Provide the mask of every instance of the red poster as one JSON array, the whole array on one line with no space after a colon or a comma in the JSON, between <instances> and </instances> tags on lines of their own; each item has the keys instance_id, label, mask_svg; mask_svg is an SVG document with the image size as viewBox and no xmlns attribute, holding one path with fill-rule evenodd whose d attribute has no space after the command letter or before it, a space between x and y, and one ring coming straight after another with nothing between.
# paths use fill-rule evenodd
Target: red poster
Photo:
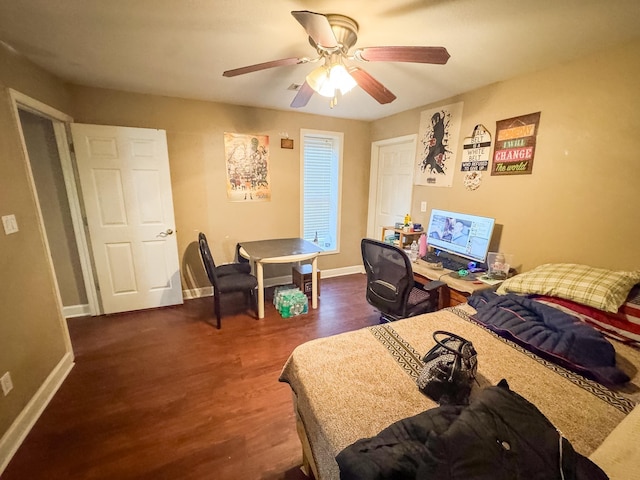
<instances>
[{"instance_id":1,"label":"red poster","mask_svg":"<svg viewBox=\"0 0 640 480\"><path fill-rule=\"evenodd\" d=\"M531 174L533 165L538 127L541 111L496 122L496 138L491 175L506 175Z\"/></svg>"}]
</instances>

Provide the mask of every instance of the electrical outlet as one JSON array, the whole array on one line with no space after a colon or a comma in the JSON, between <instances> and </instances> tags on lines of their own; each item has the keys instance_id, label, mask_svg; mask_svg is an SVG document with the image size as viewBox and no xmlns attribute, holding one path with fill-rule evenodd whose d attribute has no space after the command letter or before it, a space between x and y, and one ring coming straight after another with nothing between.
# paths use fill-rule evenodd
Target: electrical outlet
<instances>
[{"instance_id":1,"label":"electrical outlet","mask_svg":"<svg viewBox=\"0 0 640 480\"><path fill-rule=\"evenodd\" d=\"M7 372L1 377L0 378L0 382L4 396L7 396L13 388L13 385L10 374L11 373Z\"/></svg>"},{"instance_id":2,"label":"electrical outlet","mask_svg":"<svg viewBox=\"0 0 640 480\"><path fill-rule=\"evenodd\" d=\"M421 212L426 212L427 210L427 203L426 201L422 201L421 204Z\"/></svg>"}]
</instances>

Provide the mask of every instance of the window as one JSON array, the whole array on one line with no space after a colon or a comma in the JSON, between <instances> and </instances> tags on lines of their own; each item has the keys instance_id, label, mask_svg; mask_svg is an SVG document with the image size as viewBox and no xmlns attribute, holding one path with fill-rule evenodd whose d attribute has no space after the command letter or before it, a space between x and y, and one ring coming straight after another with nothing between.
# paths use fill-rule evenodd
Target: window
<instances>
[{"instance_id":1,"label":"window","mask_svg":"<svg viewBox=\"0 0 640 480\"><path fill-rule=\"evenodd\" d=\"M301 233L303 238L318 244L326 252L338 253L339 247L341 182L343 133L301 130L302 143L301 162L302 189L301 198Z\"/></svg>"}]
</instances>

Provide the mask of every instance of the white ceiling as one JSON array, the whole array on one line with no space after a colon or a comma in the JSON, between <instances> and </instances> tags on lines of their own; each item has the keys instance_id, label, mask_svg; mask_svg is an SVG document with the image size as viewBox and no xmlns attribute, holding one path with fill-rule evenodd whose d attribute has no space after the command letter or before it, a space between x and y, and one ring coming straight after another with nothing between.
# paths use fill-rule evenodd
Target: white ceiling
<instances>
[{"instance_id":1,"label":"white ceiling","mask_svg":"<svg viewBox=\"0 0 640 480\"><path fill-rule=\"evenodd\" d=\"M129 91L366 120L381 118L521 74L553 66L640 37L640 0L251 0L0 0L0 40L48 71L72 83ZM226 70L283 58L316 56L303 28L289 13L293 10L309 10L321 13L339 13L354 18L360 25L357 47L400 45L445 46L452 57L446 65L394 63L358 64L398 96L395 102L381 106L358 87L343 97L335 108L329 108L329 100L316 94L305 108L291 110L289 106L296 92L287 89L292 84L300 84L316 64L285 66L225 79L221 73Z\"/></svg>"}]
</instances>

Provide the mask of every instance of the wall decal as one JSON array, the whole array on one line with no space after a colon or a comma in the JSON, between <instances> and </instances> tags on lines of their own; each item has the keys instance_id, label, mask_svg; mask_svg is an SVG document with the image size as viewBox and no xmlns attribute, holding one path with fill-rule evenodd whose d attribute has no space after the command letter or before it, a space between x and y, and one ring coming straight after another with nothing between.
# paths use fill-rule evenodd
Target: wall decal
<instances>
[{"instance_id":1,"label":"wall decal","mask_svg":"<svg viewBox=\"0 0 640 480\"><path fill-rule=\"evenodd\" d=\"M463 149L461 167L461 171L465 172L480 171L484 171L488 170L491 145L491 135L483 125L479 124L475 126L470 137L465 137L463 144Z\"/></svg>"},{"instance_id":2,"label":"wall decal","mask_svg":"<svg viewBox=\"0 0 640 480\"><path fill-rule=\"evenodd\" d=\"M269 137L265 135L238 134L225 132L224 137L227 179L227 196L230 201L270 201L271 195L269 173Z\"/></svg>"},{"instance_id":3,"label":"wall decal","mask_svg":"<svg viewBox=\"0 0 640 480\"><path fill-rule=\"evenodd\" d=\"M537 134L541 111L530 114L516 117L496 122L496 142L494 151L491 175L508 175L531 174L533 165Z\"/></svg>"},{"instance_id":4,"label":"wall decal","mask_svg":"<svg viewBox=\"0 0 640 480\"><path fill-rule=\"evenodd\" d=\"M419 185L451 187L454 173L462 113L463 102L421 112L419 132L422 148L418 147L414 184Z\"/></svg>"}]
</instances>

